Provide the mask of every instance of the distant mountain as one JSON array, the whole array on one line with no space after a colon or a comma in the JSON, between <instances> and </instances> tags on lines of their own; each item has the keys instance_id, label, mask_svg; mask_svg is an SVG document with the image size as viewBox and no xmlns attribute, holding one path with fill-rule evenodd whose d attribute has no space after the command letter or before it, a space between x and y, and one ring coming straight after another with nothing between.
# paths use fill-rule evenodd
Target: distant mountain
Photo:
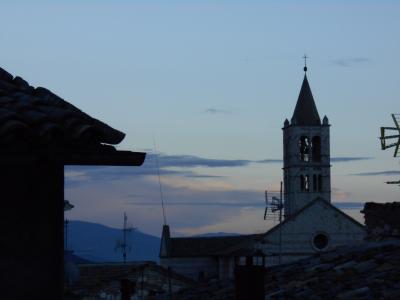
<instances>
[{"instance_id":1,"label":"distant mountain","mask_svg":"<svg viewBox=\"0 0 400 300\"><path fill-rule=\"evenodd\" d=\"M65 262L69 262L77 264L86 264L93 263L93 262L86 259L80 257L74 254L73 251L64 251L64 260Z\"/></svg>"},{"instance_id":2,"label":"distant mountain","mask_svg":"<svg viewBox=\"0 0 400 300\"><path fill-rule=\"evenodd\" d=\"M75 255L93 262L118 262L122 261L122 251L114 249L118 240L122 240L122 230L108 227L100 224L81 221L70 221L68 227L68 248L74 251ZM132 232L127 234L127 243L131 245L131 251L127 253L127 261L140 261L147 260L158 261L160 242L160 238L151 235L145 234L137 230L133 230Z\"/></svg>"}]
</instances>

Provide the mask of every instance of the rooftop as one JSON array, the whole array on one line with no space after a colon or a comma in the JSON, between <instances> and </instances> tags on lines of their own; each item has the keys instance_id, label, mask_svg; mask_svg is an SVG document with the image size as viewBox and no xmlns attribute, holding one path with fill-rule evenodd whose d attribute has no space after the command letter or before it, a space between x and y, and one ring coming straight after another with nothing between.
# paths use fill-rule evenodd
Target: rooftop
<instances>
[{"instance_id":1,"label":"rooftop","mask_svg":"<svg viewBox=\"0 0 400 300\"><path fill-rule=\"evenodd\" d=\"M265 299L377 299L400 299L400 285L398 279L400 275L400 239L393 239L377 242L363 242L355 246L344 246L327 252L319 253L309 258L292 263L265 269ZM179 299L186 300L199 300L205 297L210 300L225 300L234 299L234 287L232 281L218 281L198 285L197 287L186 290L179 293Z\"/></svg>"},{"instance_id":2,"label":"rooftop","mask_svg":"<svg viewBox=\"0 0 400 300\"><path fill-rule=\"evenodd\" d=\"M255 234L251 235L224 236L216 237L202 237L180 238L170 238L170 257L187 257L210 256L216 255L221 256L231 254L234 252L243 251L247 251L246 245L261 237L261 234Z\"/></svg>"},{"instance_id":3,"label":"rooftop","mask_svg":"<svg viewBox=\"0 0 400 300\"><path fill-rule=\"evenodd\" d=\"M69 155L62 158L66 164L96 164L129 165L139 165L144 161L145 153L125 151L116 151L112 145L118 144L124 139L125 134L90 116L46 88L32 86L20 76L15 77L0 67L0 143L2 152L16 153L35 152L68 153Z\"/></svg>"}]
</instances>

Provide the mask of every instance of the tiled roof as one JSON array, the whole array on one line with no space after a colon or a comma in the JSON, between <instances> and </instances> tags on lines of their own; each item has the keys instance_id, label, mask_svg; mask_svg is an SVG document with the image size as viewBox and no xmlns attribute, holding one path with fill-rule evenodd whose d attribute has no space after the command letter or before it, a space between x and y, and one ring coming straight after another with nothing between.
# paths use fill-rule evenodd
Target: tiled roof
<instances>
[{"instance_id":1,"label":"tiled roof","mask_svg":"<svg viewBox=\"0 0 400 300\"><path fill-rule=\"evenodd\" d=\"M48 147L54 145L61 147L77 148L105 144L110 144L114 145L120 143L124 138L125 134L88 115L50 91L42 87L35 88L29 85L25 80L17 76L15 77L0 67L0 145L11 147L26 145L30 147Z\"/></svg>"},{"instance_id":2,"label":"tiled roof","mask_svg":"<svg viewBox=\"0 0 400 300\"><path fill-rule=\"evenodd\" d=\"M175 291L193 286L195 283L194 281L170 270L165 269L153 262L129 262L125 263L104 263L82 264L78 264L79 272L79 278L74 284L69 286L66 292L76 296L72 299L115 299L121 295L121 280L125 279L136 285L135 291L136 296L144 291L145 295L150 292L161 294L167 294L170 285L172 290ZM70 299L67 296L63 299Z\"/></svg>"},{"instance_id":3,"label":"tiled roof","mask_svg":"<svg viewBox=\"0 0 400 300\"><path fill-rule=\"evenodd\" d=\"M342 246L327 252L318 253L311 257L288 264L270 267L265 269L265 299L344 299L348 300L357 299L400 299L400 239L394 239L377 242L362 242L357 245ZM184 300L199 300L203 299L214 300L235 300L235 289L232 281L218 281L205 283L180 292L178 298Z\"/></svg>"},{"instance_id":4,"label":"tiled roof","mask_svg":"<svg viewBox=\"0 0 400 300\"><path fill-rule=\"evenodd\" d=\"M170 238L170 250L169 257L189 257L216 256L221 256L229 254L232 251L237 251L246 245L250 242L256 239L261 237L261 235L255 234L251 235L225 236L217 237L202 237L180 238Z\"/></svg>"}]
</instances>

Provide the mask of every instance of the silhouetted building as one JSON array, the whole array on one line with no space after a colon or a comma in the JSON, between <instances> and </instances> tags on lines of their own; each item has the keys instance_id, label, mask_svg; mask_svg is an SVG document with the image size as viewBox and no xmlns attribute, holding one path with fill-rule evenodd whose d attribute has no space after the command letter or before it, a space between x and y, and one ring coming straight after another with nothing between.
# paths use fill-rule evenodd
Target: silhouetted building
<instances>
[{"instance_id":1,"label":"silhouetted building","mask_svg":"<svg viewBox=\"0 0 400 300\"><path fill-rule=\"evenodd\" d=\"M321 122L307 78L305 74L294 112L290 122L286 118L283 129L283 141L284 163L283 167L284 201L284 212L285 220L267 232L262 240L262 248L267 257L267 265L290 262L339 245L345 245L362 240L365 236L365 227L361 224L331 204L330 146L329 121L325 115Z\"/></svg>"},{"instance_id":2,"label":"silhouetted building","mask_svg":"<svg viewBox=\"0 0 400 300\"><path fill-rule=\"evenodd\" d=\"M262 262L262 253L258 254L257 249L254 249L253 245L262 238L262 234L245 235L213 237L170 238L169 225L164 225L161 241L160 256L160 264L165 267L169 267L174 271L196 280L200 280L210 278L215 278L224 279L233 277L234 271L234 266L238 264L246 264L246 257L250 257L259 256Z\"/></svg>"},{"instance_id":3,"label":"silhouetted building","mask_svg":"<svg viewBox=\"0 0 400 300\"><path fill-rule=\"evenodd\" d=\"M284 158L283 174L284 180L284 221L263 234L259 235L241 236L230 238L223 237L210 239L196 238L170 238L169 229L164 226L161 243L160 258L161 264L188 276L195 277L195 273L202 274L208 277L217 277L221 279L233 276L233 270L236 264L249 264L270 266L293 261L310 256L318 252L325 251L340 245L346 245L360 241L365 237L366 231L364 226L331 204L330 161L330 149L329 122L326 115L321 122L306 75L305 74L295 109L291 121L285 120L283 130ZM229 245L223 246L224 239L229 240ZM214 251L214 246L219 244L223 245Z\"/></svg>"},{"instance_id":4,"label":"silhouetted building","mask_svg":"<svg viewBox=\"0 0 400 300\"><path fill-rule=\"evenodd\" d=\"M364 206L364 209L360 212L364 213L365 223L367 227L368 238L373 239L379 239L391 237L400 237L400 202L384 203L367 202Z\"/></svg>"},{"instance_id":5,"label":"silhouetted building","mask_svg":"<svg viewBox=\"0 0 400 300\"><path fill-rule=\"evenodd\" d=\"M68 290L71 295L79 296L82 299L123 299L122 294L126 295L125 299L153 299L157 295L166 295L156 299L170 299L167 295L179 292L180 290L193 287L195 282L179 274L167 270L152 262L137 262L135 263L129 262L127 263L103 263L79 264L80 278L74 285L69 287Z\"/></svg>"},{"instance_id":6,"label":"silhouetted building","mask_svg":"<svg viewBox=\"0 0 400 300\"><path fill-rule=\"evenodd\" d=\"M120 143L125 135L102 122L91 117L45 88L40 87L34 88L20 77L14 77L0 67L0 159L1 169L0 178L3 203L0 219L0 243L2 251L0 259L2 284L1 297L5 299L62 299L64 282L63 269L64 246L63 248L64 172L64 165L99 165L140 166L144 161L145 153L116 150L113 145Z\"/></svg>"}]
</instances>

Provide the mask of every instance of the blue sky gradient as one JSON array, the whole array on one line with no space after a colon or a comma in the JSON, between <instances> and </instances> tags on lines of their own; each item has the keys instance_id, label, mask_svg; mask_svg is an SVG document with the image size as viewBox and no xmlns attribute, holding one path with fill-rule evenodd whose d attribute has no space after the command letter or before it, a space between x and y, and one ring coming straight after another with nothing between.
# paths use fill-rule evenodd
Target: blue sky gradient
<instances>
[{"instance_id":1,"label":"blue sky gradient","mask_svg":"<svg viewBox=\"0 0 400 300\"><path fill-rule=\"evenodd\" d=\"M332 163L333 200L342 202L393 201L398 200L398 187L385 185L384 181L398 179L397 173L386 172L399 170L398 160L392 157L392 151L381 151L378 138L380 126L391 126L390 113L399 112L400 69L399 54L400 2L394 1L256 1L59 1L3 1L0 14L1 66L13 74L21 76L35 86L44 86L91 115L126 133L127 137L117 148L133 150L153 149L153 136L161 153L160 164L168 157L194 156L201 159L243 161L277 160L278 163L245 163L240 166L220 166L211 168L207 165L177 166L163 166L162 178L166 201L178 201L177 196L196 203L205 197L216 202L227 201L236 191L242 201L261 201L264 189L277 189L281 180L282 138L281 129L284 119L292 116L303 77L303 54L308 54L308 79L321 117L327 115L331 124L331 157L371 158ZM76 207L68 213L71 218L100 222L112 226L120 226L123 210L127 212L135 226L145 232L160 234L162 220L160 211L127 203L126 194L141 194L141 201L156 201L158 188L154 174L115 177L108 183L85 182L88 170L67 168L66 196ZM186 205L169 209L169 222L177 234L203 233L211 230L244 232L263 231L272 225L262 221L263 209L252 207L219 209ZM351 210L351 214L362 220L357 210Z\"/></svg>"}]
</instances>

